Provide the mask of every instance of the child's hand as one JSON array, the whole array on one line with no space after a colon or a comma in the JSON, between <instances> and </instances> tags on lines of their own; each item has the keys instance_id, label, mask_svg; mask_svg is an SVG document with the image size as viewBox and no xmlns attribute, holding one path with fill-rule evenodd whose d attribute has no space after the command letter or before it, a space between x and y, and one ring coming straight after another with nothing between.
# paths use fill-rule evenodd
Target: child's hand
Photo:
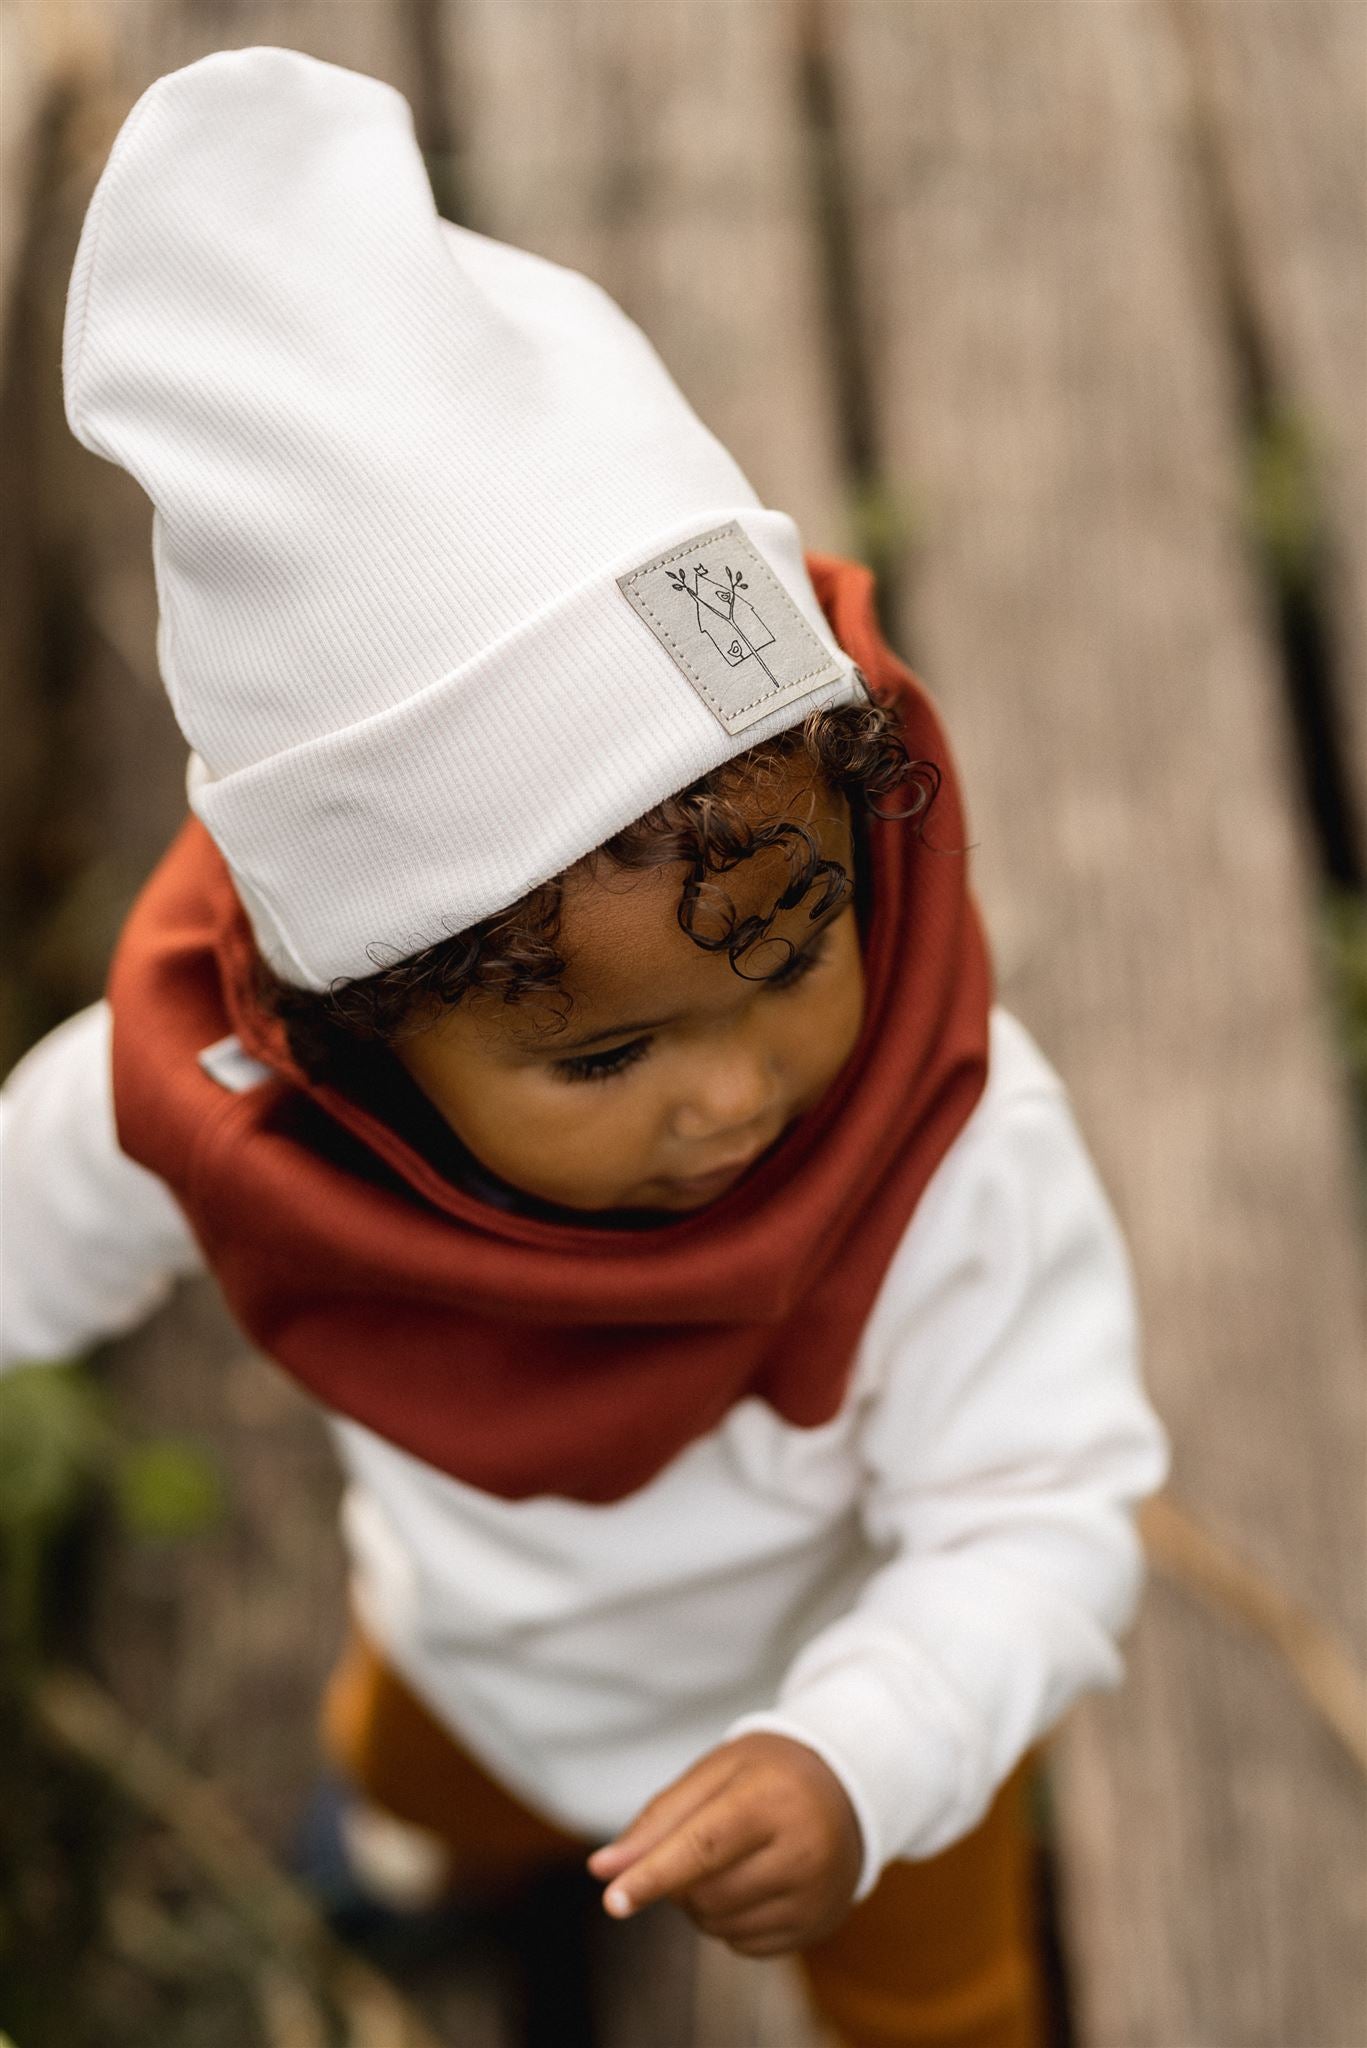
<instances>
[{"instance_id":1,"label":"child's hand","mask_svg":"<svg viewBox=\"0 0 1367 2048\"><path fill-rule=\"evenodd\" d=\"M769 1956L806 1945L833 1930L848 1908L861 1869L862 1841L854 1812L840 1782L811 1748L778 1734L755 1732L731 1740L705 1756L646 1805L623 1834L588 1857L592 1874L613 1881L604 1897L605 1908L620 1918L662 1896L673 1897L703 1932L723 1940L743 1956Z\"/></svg>"}]
</instances>

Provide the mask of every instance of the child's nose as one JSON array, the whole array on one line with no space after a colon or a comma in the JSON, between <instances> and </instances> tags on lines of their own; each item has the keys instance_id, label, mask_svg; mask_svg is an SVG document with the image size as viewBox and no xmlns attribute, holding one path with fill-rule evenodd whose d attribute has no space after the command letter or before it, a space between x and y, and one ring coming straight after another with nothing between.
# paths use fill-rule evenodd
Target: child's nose
<instances>
[{"instance_id":1,"label":"child's nose","mask_svg":"<svg viewBox=\"0 0 1367 2048\"><path fill-rule=\"evenodd\" d=\"M733 1048L706 1062L686 1096L677 1103L673 1119L674 1133L680 1140L717 1142L755 1132L774 1120L780 1095L779 1079L773 1063L761 1053Z\"/></svg>"}]
</instances>

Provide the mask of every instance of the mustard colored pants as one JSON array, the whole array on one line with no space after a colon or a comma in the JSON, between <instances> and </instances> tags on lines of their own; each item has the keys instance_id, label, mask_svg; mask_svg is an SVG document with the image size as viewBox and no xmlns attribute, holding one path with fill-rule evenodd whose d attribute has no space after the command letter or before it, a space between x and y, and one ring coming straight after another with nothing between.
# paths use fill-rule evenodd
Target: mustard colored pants
<instances>
[{"instance_id":1,"label":"mustard colored pants","mask_svg":"<svg viewBox=\"0 0 1367 2048\"><path fill-rule=\"evenodd\" d=\"M1024 1803L1025 1769L1008 1780L984 1820L972 1833L928 1861L890 1863L872 1891L828 1938L796 1953L813 2009L849 2048L1043 2048L1042 1981L1032 1921L1032 1842ZM565 1833L524 1807L474 1763L404 1686L354 1625L325 1693L320 1726L326 1752L370 1803L437 1834L450 1847L455 1881L492 1889L558 1861L580 1863L595 1844Z\"/></svg>"}]
</instances>

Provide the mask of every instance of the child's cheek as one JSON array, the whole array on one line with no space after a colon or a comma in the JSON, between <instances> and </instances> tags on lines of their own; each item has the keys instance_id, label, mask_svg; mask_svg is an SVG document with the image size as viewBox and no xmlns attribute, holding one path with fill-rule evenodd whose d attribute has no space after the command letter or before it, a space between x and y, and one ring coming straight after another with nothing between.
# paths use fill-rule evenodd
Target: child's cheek
<instances>
[{"instance_id":1,"label":"child's cheek","mask_svg":"<svg viewBox=\"0 0 1367 2048\"><path fill-rule=\"evenodd\" d=\"M499 1143L521 1174L505 1169L505 1177L530 1187L533 1178L541 1184L532 1190L573 1206L604 1207L627 1202L636 1191L639 1182L657 1169L655 1138L656 1121L647 1084L643 1086L634 1069L605 1081L568 1081L543 1067L506 1107Z\"/></svg>"},{"instance_id":2,"label":"child's cheek","mask_svg":"<svg viewBox=\"0 0 1367 2048\"><path fill-rule=\"evenodd\" d=\"M863 1025L865 1010L865 989L862 960L852 925L829 979L814 991L814 1000L802 1021L798 1041L801 1057L808 1069L808 1094L822 1092L833 1081L855 1048Z\"/></svg>"}]
</instances>

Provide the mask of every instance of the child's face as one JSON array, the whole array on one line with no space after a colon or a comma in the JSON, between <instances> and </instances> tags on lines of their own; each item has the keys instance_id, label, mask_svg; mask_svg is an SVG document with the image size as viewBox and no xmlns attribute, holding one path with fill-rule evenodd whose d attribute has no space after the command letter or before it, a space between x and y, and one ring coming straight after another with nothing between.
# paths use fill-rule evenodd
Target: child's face
<instances>
[{"instance_id":1,"label":"child's face","mask_svg":"<svg viewBox=\"0 0 1367 2048\"><path fill-rule=\"evenodd\" d=\"M476 992L394 1049L404 1065L474 1156L505 1181L548 1202L592 1212L623 1208L692 1211L720 1195L824 1092L854 1048L864 1014L862 965L854 910L848 905L814 928L807 913L820 894L775 917L771 932L803 950L776 982L747 981L720 955L701 950L676 923L683 867L628 872L603 861L570 875L565 885L560 938L572 1007L562 1033L544 1029L561 1012L539 997L509 1004ZM806 766L787 763L761 805L752 795L755 817L780 815L812 825L824 853L853 873L852 833L844 799L812 786ZM740 917L767 913L789 876L783 856L765 850L718 879ZM745 967L769 973L784 949L765 946Z\"/></svg>"}]
</instances>

